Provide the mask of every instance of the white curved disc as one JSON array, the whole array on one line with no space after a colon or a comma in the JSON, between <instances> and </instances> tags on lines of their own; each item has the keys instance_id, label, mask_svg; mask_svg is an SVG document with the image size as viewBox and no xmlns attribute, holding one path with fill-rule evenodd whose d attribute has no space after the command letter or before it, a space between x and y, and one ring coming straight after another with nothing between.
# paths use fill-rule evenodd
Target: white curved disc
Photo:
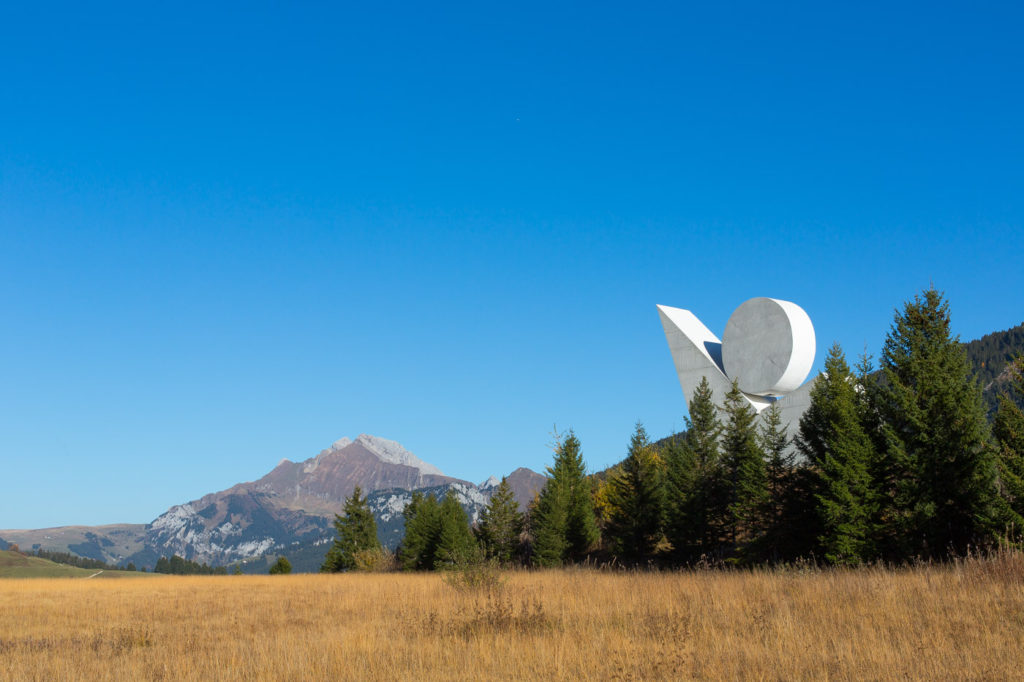
<instances>
[{"instance_id":1,"label":"white curved disc","mask_svg":"<svg viewBox=\"0 0 1024 682\"><path fill-rule=\"evenodd\" d=\"M815 350L815 335L810 319L803 309L791 302L760 297L748 300L737 308L728 321L722 340L722 359L725 372L730 379L737 380L742 391L751 395L768 396L783 395L800 387L813 365Z\"/></svg>"}]
</instances>

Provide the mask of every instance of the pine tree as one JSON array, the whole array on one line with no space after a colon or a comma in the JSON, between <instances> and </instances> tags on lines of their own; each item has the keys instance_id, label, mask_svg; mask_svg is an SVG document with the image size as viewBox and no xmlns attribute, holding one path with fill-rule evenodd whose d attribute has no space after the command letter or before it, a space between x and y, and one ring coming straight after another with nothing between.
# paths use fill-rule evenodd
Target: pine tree
<instances>
[{"instance_id":1,"label":"pine tree","mask_svg":"<svg viewBox=\"0 0 1024 682\"><path fill-rule=\"evenodd\" d=\"M493 493L486 507L481 512L476 534L482 545L486 556L495 559L505 565L511 564L518 553L520 542L520 535L523 529L523 515L520 511L511 487L507 482L507 478L503 477L500 483Z\"/></svg>"},{"instance_id":2,"label":"pine tree","mask_svg":"<svg viewBox=\"0 0 1024 682\"><path fill-rule=\"evenodd\" d=\"M654 449L642 424L638 422L631 440L627 457L621 464L620 470L610 479L612 504L612 510L608 528L609 539L616 555L629 562L635 562L653 558L656 546L663 536L663 526L665 514L665 478L663 461Z\"/></svg>"},{"instance_id":3,"label":"pine tree","mask_svg":"<svg viewBox=\"0 0 1024 682\"><path fill-rule=\"evenodd\" d=\"M397 553L398 564L405 570L431 570L434 566L436 550L440 535L440 510L438 502L433 494L426 496L417 491L412 493L412 499L403 512L404 520L404 534Z\"/></svg>"},{"instance_id":4,"label":"pine tree","mask_svg":"<svg viewBox=\"0 0 1024 682\"><path fill-rule=\"evenodd\" d=\"M906 304L902 312L898 312L884 344L881 363L885 381L879 392L879 405L890 441L886 454L894 474L893 486L901 507L899 518L906 556L946 557L965 553L970 547L992 543L998 530L998 501L996 493L996 464L979 385L971 373L965 352L951 332L949 306L933 287Z\"/></svg>"},{"instance_id":5,"label":"pine tree","mask_svg":"<svg viewBox=\"0 0 1024 682\"><path fill-rule=\"evenodd\" d=\"M1004 523L1014 534L1019 535L1024 531L1024 411L1007 395L1000 395L998 407L993 425L993 433L996 438L998 474L998 487L1006 508L1003 513ZM1010 372L1016 372L1015 388L1019 395L1024 396L1024 359L1017 359L1010 368Z\"/></svg>"},{"instance_id":6,"label":"pine tree","mask_svg":"<svg viewBox=\"0 0 1024 682\"><path fill-rule=\"evenodd\" d=\"M547 469L549 478L539 497L531 524L534 532L533 559L536 564L543 566L555 566L567 561L578 561L588 554L598 540L598 532L593 509L591 485L587 478L578 440L572 430L557 446L553 465Z\"/></svg>"},{"instance_id":7,"label":"pine tree","mask_svg":"<svg viewBox=\"0 0 1024 682\"><path fill-rule=\"evenodd\" d=\"M468 518L453 489L449 488L439 506L438 515L439 520L437 541L433 565L434 570L450 569L477 559L478 548L470 527Z\"/></svg>"},{"instance_id":8,"label":"pine tree","mask_svg":"<svg viewBox=\"0 0 1024 682\"><path fill-rule=\"evenodd\" d=\"M767 485L764 456L759 446L756 422L757 416L734 380L732 387L725 397L724 410L727 420L723 426L722 445L723 462L729 493L724 507L719 507L718 512L722 514L725 537L731 545L733 552L741 552L745 545L758 542L762 528L760 514L767 500Z\"/></svg>"},{"instance_id":9,"label":"pine tree","mask_svg":"<svg viewBox=\"0 0 1024 682\"><path fill-rule=\"evenodd\" d=\"M290 574L292 571L292 565L286 557L280 556L274 564L270 567L268 571L270 575L279 575Z\"/></svg>"},{"instance_id":10,"label":"pine tree","mask_svg":"<svg viewBox=\"0 0 1024 682\"><path fill-rule=\"evenodd\" d=\"M799 447L808 459L815 477L814 495L817 505L820 533L818 541L826 559L832 563L856 564L871 558L874 552L872 520L875 514L875 495L870 472L875 453L872 443L862 425L862 412L858 395L859 385L851 373L840 346L835 343L829 350L823 375L817 380L810 393L811 403L800 422Z\"/></svg>"},{"instance_id":11,"label":"pine tree","mask_svg":"<svg viewBox=\"0 0 1024 682\"><path fill-rule=\"evenodd\" d=\"M321 568L321 572L335 572L355 569L356 565L356 556L360 551L379 549L381 545L378 539L375 519L359 486L356 486L351 496L344 501L344 515L336 515L334 525L337 535L333 544L326 556Z\"/></svg>"}]
</instances>

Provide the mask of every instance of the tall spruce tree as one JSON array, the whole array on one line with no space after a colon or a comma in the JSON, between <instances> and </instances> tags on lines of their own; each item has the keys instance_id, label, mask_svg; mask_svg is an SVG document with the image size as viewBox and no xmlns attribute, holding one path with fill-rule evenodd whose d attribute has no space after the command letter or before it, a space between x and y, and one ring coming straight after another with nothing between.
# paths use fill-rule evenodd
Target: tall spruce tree
<instances>
[{"instance_id":1,"label":"tall spruce tree","mask_svg":"<svg viewBox=\"0 0 1024 682\"><path fill-rule=\"evenodd\" d=\"M762 530L761 514L768 498L764 455L758 444L757 415L739 388L737 382L733 381L732 387L725 397L724 404L725 422L723 426L722 443L723 464L728 491L724 506L719 508L725 531L725 538L729 544L728 554L743 554L744 548L759 541Z\"/></svg>"},{"instance_id":2,"label":"tall spruce tree","mask_svg":"<svg viewBox=\"0 0 1024 682\"><path fill-rule=\"evenodd\" d=\"M886 454L894 474L894 488L902 507L899 519L907 556L943 557L965 553L971 546L986 545L994 540L998 531L999 506L996 491L996 465L979 386L971 372L965 353L950 329L949 305L937 290L929 288L898 312L884 344L881 361L885 382L879 392L879 405L891 442Z\"/></svg>"},{"instance_id":3,"label":"tall spruce tree","mask_svg":"<svg viewBox=\"0 0 1024 682\"><path fill-rule=\"evenodd\" d=\"M761 559L774 562L795 558L798 548L796 531L801 513L796 496L796 474L795 459L786 425L782 423L782 414L778 404L774 403L763 411L758 437L761 449L765 457L766 469L766 487L767 493L761 519L763 526L763 534L756 552Z\"/></svg>"},{"instance_id":4,"label":"tall spruce tree","mask_svg":"<svg viewBox=\"0 0 1024 682\"><path fill-rule=\"evenodd\" d=\"M400 566L405 570L432 570L434 565L441 525L439 504L433 494L425 496L419 491L412 493L412 499L403 512L404 520L404 535L397 552L397 558Z\"/></svg>"},{"instance_id":5,"label":"tall spruce tree","mask_svg":"<svg viewBox=\"0 0 1024 682\"><path fill-rule=\"evenodd\" d=\"M478 547L470 527L468 517L461 505L453 489L449 488L439 506L438 515L439 521L436 548L433 565L434 570L454 568L477 559Z\"/></svg>"},{"instance_id":6,"label":"tall spruce tree","mask_svg":"<svg viewBox=\"0 0 1024 682\"><path fill-rule=\"evenodd\" d=\"M875 517L875 495L870 472L875 453L871 440L864 429L858 395L859 385L848 366L840 346L836 342L829 350L823 375L817 380L810 393L811 403L800 422L799 447L810 463L812 475L816 478L814 489L820 532L818 543L826 559L836 564L856 564L872 558L874 551L872 521Z\"/></svg>"},{"instance_id":7,"label":"tall spruce tree","mask_svg":"<svg viewBox=\"0 0 1024 682\"><path fill-rule=\"evenodd\" d=\"M541 566L557 566L566 561L579 561L589 553L598 540L598 533L591 496L591 486L586 474L579 441L571 430L556 448L554 463L547 470L549 478L538 499L530 525L534 533L533 546L533 561Z\"/></svg>"},{"instance_id":8,"label":"tall spruce tree","mask_svg":"<svg viewBox=\"0 0 1024 682\"><path fill-rule=\"evenodd\" d=\"M642 424L638 422L632 435L627 456L610 480L612 505L612 510L607 532L614 553L627 562L637 562L653 558L656 547L662 538L665 513L665 475L663 461L652 445Z\"/></svg>"},{"instance_id":9,"label":"tall spruce tree","mask_svg":"<svg viewBox=\"0 0 1024 682\"><path fill-rule=\"evenodd\" d=\"M519 551L521 534L524 525L523 516L506 477L503 477L491 497L487 505L481 512L476 534L487 557L506 565L513 563Z\"/></svg>"},{"instance_id":10,"label":"tall spruce tree","mask_svg":"<svg viewBox=\"0 0 1024 682\"><path fill-rule=\"evenodd\" d=\"M689 522L688 505L694 493L697 474L695 457L693 451L686 442L684 434L674 434L661 452L665 463L665 516L664 529L665 535L672 547L672 555L675 560L686 561L690 556L692 549L692 534Z\"/></svg>"},{"instance_id":11,"label":"tall spruce tree","mask_svg":"<svg viewBox=\"0 0 1024 682\"><path fill-rule=\"evenodd\" d=\"M1008 533L1019 536L1024 532L1024 411L1006 394L999 396L999 403L993 425L993 433L996 439L998 474L998 488L1005 505L1003 521ZM1016 374L1014 389L1024 397L1024 359L1017 359L1008 370Z\"/></svg>"},{"instance_id":12,"label":"tall spruce tree","mask_svg":"<svg viewBox=\"0 0 1024 682\"><path fill-rule=\"evenodd\" d=\"M872 485L874 515L871 522L873 537L872 547L877 557L892 561L903 561L907 557L904 519L910 493L903 468L902 446L894 431L886 422L880 406L883 401L882 395L883 373L875 370L871 358L865 351L859 359L855 369L858 405L861 426L871 442L873 458L869 466L869 475Z\"/></svg>"},{"instance_id":13,"label":"tall spruce tree","mask_svg":"<svg viewBox=\"0 0 1024 682\"><path fill-rule=\"evenodd\" d=\"M335 572L356 568L356 555L361 551L380 548L374 516L368 507L366 497L362 495L361 487L356 486L351 496L344 501L344 515L336 515L334 525L337 535L321 567L321 572Z\"/></svg>"},{"instance_id":14,"label":"tall spruce tree","mask_svg":"<svg viewBox=\"0 0 1024 682\"><path fill-rule=\"evenodd\" d=\"M711 388L706 378L702 378L696 389L689 405L689 414L686 419L687 428L684 436L671 442L666 453L668 502L667 508L666 535L673 546L676 558L684 562L694 560L717 549L720 531L708 513L726 493L722 474L719 441L721 430Z\"/></svg>"}]
</instances>

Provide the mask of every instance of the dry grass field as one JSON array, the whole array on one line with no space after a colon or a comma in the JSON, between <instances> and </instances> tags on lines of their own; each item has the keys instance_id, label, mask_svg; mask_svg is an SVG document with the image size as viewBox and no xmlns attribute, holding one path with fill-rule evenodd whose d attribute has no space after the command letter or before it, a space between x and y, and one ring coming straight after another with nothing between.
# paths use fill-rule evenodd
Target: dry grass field
<instances>
[{"instance_id":1,"label":"dry grass field","mask_svg":"<svg viewBox=\"0 0 1024 682\"><path fill-rule=\"evenodd\" d=\"M1024 557L1006 554L991 560L900 570L714 572L629 574L579 570L507 573L497 589L461 589L437 575L385 574L129 578L108 581L60 579L0 580L0 680L199 680L684 679L859 680L882 679L1021 679L1024 669Z\"/></svg>"}]
</instances>

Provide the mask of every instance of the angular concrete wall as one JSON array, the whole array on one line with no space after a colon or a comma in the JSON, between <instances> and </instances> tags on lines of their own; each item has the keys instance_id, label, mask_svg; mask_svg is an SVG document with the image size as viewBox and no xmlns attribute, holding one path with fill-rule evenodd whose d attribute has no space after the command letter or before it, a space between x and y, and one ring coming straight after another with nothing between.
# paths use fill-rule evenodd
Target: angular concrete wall
<instances>
[{"instance_id":1,"label":"angular concrete wall","mask_svg":"<svg viewBox=\"0 0 1024 682\"><path fill-rule=\"evenodd\" d=\"M800 419L810 403L810 392L816 377L801 385L813 365L815 349L815 336L809 317L795 303L766 298L754 298L744 303L734 312L727 325L724 340L720 340L691 311L661 305L657 306L682 389L688 404L702 378L707 378L716 404L721 406L733 380L737 380L746 400L759 415L774 402L778 404L789 438L796 436Z\"/></svg>"}]
</instances>

